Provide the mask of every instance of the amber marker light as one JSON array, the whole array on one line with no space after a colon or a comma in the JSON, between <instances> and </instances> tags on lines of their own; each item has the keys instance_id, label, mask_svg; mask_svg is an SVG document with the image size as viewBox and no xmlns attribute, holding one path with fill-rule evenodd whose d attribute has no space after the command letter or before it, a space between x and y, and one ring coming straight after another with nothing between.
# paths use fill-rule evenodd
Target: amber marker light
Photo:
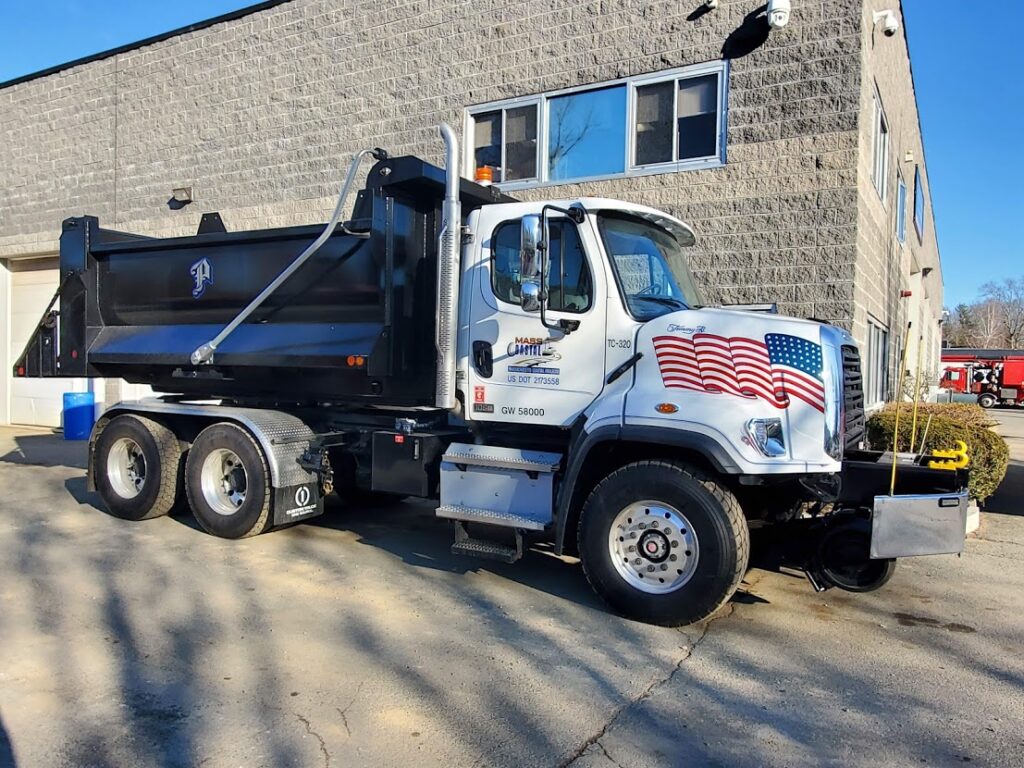
<instances>
[{"instance_id":1,"label":"amber marker light","mask_svg":"<svg viewBox=\"0 0 1024 768\"><path fill-rule=\"evenodd\" d=\"M677 412L679 407L674 404L670 403L660 403L655 406L656 411L662 414L673 414Z\"/></svg>"},{"instance_id":2,"label":"amber marker light","mask_svg":"<svg viewBox=\"0 0 1024 768\"><path fill-rule=\"evenodd\" d=\"M482 184L489 184L493 183L493 169L489 166L485 165L477 168L475 172L475 182Z\"/></svg>"}]
</instances>

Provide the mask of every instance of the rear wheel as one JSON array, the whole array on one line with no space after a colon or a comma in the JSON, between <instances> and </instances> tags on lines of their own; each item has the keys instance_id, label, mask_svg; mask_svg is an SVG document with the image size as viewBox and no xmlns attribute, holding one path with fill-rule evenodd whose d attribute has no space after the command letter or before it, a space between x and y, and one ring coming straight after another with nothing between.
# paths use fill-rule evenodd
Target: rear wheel
<instances>
[{"instance_id":1,"label":"rear wheel","mask_svg":"<svg viewBox=\"0 0 1024 768\"><path fill-rule=\"evenodd\" d=\"M579 550L586 576L597 593L620 614L646 622L674 626L696 622L709 617L733 595L746 570L749 554L749 530L738 503L730 491L707 476L683 464L665 461L645 461L626 465L605 478L591 493L581 514L578 535Z\"/></svg>"},{"instance_id":2,"label":"rear wheel","mask_svg":"<svg viewBox=\"0 0 1024 768\"><path fill-rule=\"evenodd\" d=\"M978 404L987 409L995 407L998 403L996 396L990 393L983 393L978 398Z\"/></svg>"},{"instance_id":3,"label":"rear wheel","mask_svg":"<svg viewBox=\"0 0 1024 768\"><path fill-rule=\"evenodd\" d=\"M271 525L272 486L267 462L259 446L247 431L232 423L220 423L208 427L199 434L189 451L185 471L185 486L191 508L198 522L208 532L219 537L236 539L263 533Z\"/></svg>"},{"instance_id":4,"label":"rear wheel","mask_svg":"<svg viewBox=\"0 0 1024 768\"><path fill-rule=\"evenodd\" d=\"M124 519L137 521L166 515L173 507L181 489L181 448L175 435L163 425L150 419L134 415L122 415L116 417L105 426L97 439L93 464L97 489L111 514Z\"/></svg>"}]
</instances>

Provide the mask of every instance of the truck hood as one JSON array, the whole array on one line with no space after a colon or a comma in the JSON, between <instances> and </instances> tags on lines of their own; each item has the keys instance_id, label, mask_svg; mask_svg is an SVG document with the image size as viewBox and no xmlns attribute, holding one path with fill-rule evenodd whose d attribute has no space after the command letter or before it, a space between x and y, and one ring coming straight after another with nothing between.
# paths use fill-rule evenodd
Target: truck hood
<instances>
[{"instance_id":1,"label":"truck hood","mask_svg":"<svg viewBox=\"0 0 1024 768\"><path fill-rule=\"evenodd\" d=\"M825 452L827 425L840 412L841 346L854 343L845 331L813 321L759 312L710 308L673 312L648 321L638 330L636 351L640 353L634 386L627 398L626 416L645 421L658 418L659 413L676 428L713 433L717 439L731 445L748 465L778 465L798 463L805 469L834 469L835 463ZM745 429L750 419L779 418L785 425L787 456L769 459L759 456L747 442ZM675 411L655 410L668 404Z\"/></svg>"}]
</instances>

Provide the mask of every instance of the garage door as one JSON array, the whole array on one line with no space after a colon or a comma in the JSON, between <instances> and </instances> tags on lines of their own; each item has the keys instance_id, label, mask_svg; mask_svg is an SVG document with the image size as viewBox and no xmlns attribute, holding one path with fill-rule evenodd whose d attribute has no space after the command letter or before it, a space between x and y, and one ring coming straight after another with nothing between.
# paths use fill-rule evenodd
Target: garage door
<instances>
[{"instance_id":1,"label":"garage door","mask_svg":"<svg viewBox=\"0 0 1024 768\"><path fill-rule=\"evenodd\" d=\"M14 260L8 263L11 274L10 297L11 361L3 375L8 375L14 362L21 353L58 286L59 275L57 258ZM57 427L61 424L62 394L66 391L84 391L86 382L78 379L29 379L11 378L10 421L15 424Z\"/></svg>"}]
</instances>

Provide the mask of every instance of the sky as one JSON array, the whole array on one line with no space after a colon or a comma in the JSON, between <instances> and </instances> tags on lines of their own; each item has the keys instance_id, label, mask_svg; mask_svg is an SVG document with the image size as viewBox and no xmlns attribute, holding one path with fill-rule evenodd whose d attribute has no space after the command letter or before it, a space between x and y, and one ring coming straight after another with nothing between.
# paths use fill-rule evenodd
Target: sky
<instances>
[{"instance_id":1,"label":"sky","mask_svg":"<svg viewBox=\"0 0 1024 768\"><path fill-rule=\"evenodd\" d=\"M1024 277L1024 240L1019 233L1024 222L1024 140L1024 45L1019 36L1024 27L1024 0L903 0L945 283L945 304L951 306L974 299L983 283L1008 277ZM170 3L147 0L0 0L0 82L253 4L253 0L176 0ZM805 0L794 0L794 14Z\"/></svg>"}]
</instances>

